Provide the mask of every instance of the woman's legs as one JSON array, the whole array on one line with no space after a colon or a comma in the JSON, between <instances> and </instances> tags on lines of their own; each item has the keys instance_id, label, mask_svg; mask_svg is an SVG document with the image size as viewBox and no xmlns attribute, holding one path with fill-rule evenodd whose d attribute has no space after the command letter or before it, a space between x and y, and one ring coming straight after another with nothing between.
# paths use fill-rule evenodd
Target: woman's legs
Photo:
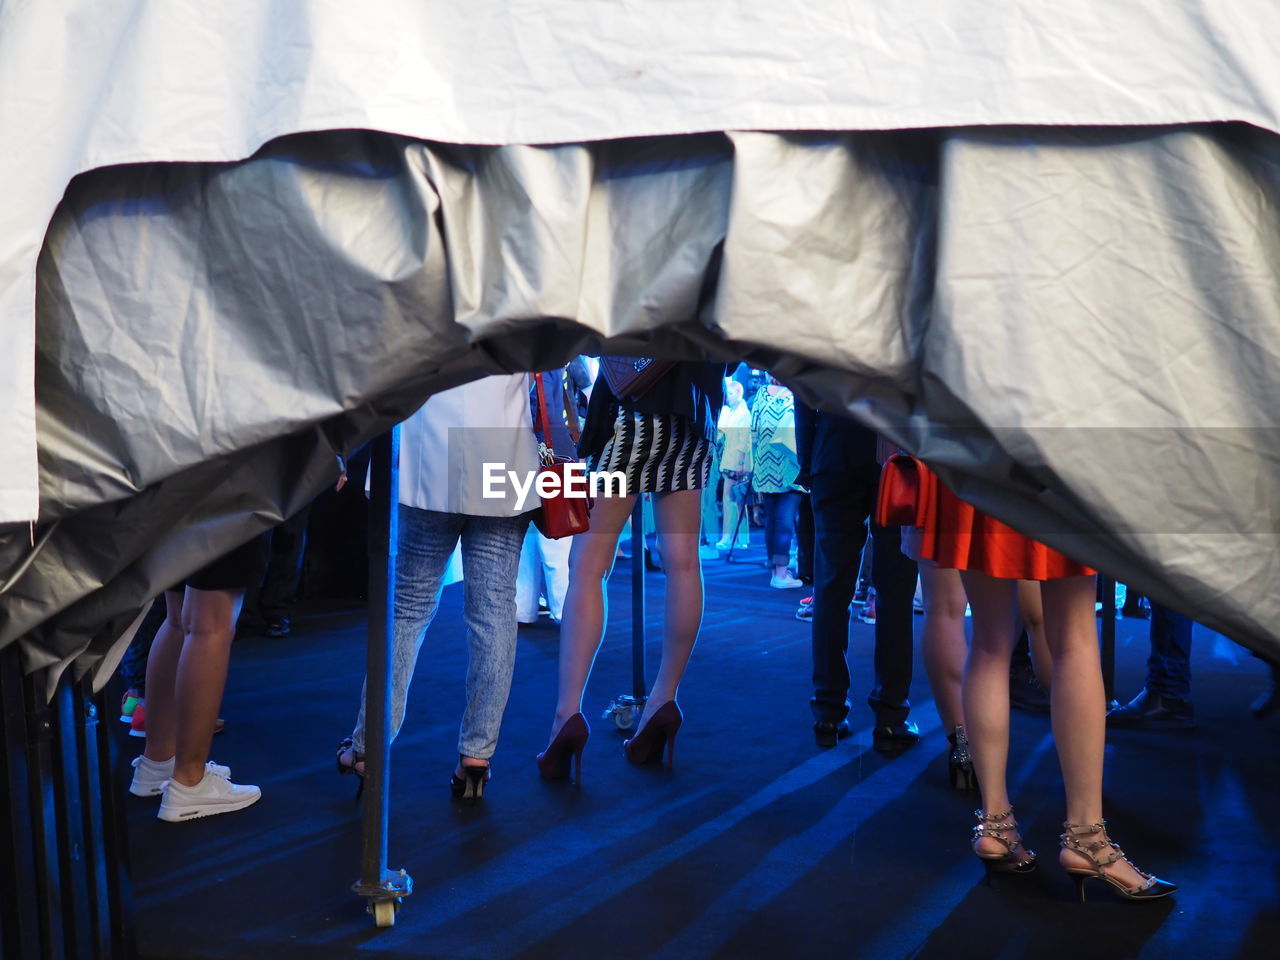
<instances>
[{"instance_id":1,"label":"woman's legs","mask_svg":"<svg viewBox=\"0 0 1280 960\"><path fill-rule=\"evenodd\" d=\"M528 516L511 517L467 517L461 533L464 570L464 617L468 647L468 664L466 680L467 703L460 731L458 749L462 765L484 766L495 751L502 718L509 695L515 659L517 630L515 596L516 577Z\"/></svg>"},{"instance_id":2,"label":"woman's legs","mask_svg":"<svg viewBox=\"0 0 1280 960\"><path fill-rule=\"evenodd\" d=\"M174 684L174 709L175 763L173 779L184 786L195 786L203 780L225 685L231 647L244 590L199 590L188 587L183 598L181 613L183 641Z\"/></svg>"},{"instance_id":3,"label":"woman's legs","mask_svg":"<svg viewBox=\"0 0 1280 960\"><path fill-rule=\"evenodd\" d=\"M1018 585L1018 601L1020 617L1030 639L1030 653L1036 681L1047 691L1051 691L1053 670L1052 659L1048 646L1045 629L1045 621L1040 581L1019 580Z\"/></svg>"},{"instance_id":4,"label":"woman's legs","mask_svg":"<svg viewBox=\"0 0 1280 960\"><path fill-rule=\"evenodd\" d=\"M655 509L665 566L666 584L662 657L644 712L636 729L640 729L654 711L669 701L674 700L697 638L703 611L703 587L697 533L700 524L701 490L687 490L661 494L656 497Z\"/></svg>"},{"instance_id":5,"label":"woman's legs","mask_svg":"<svg viewBox=\"0 0 1280 960\"><path fill-rule=\"evenodd\" d=\"M764 494L766 521L766 543L773 575L777 577L788 577L791 544L795 533L795 523L800 495L797 491L787 491L776 494Z\"/></svg>"},{"instance_id":6,"label":"woman's legs","mask_svg":"<svg viewBox=\"0 0 1280 960\"><path fill-rule=\"evenodd\" d=\"M936 567L926 560L919 563L924 603L924 618L921 647L924 664L940 719L947 732L964 723L961 688L968 651L965 630L965 611L967 599L960 575L956 570Z\"/></svg>"},{"instance_id":7,"label":"woman's legs","mask_svg":"<svg viewBox=\"0 0 1280 960\"><path fill-rule=\"evenodd\" d=\"M1102 793L1106 704L1094 610L1096 587L1094 576L1077 576L1042 582L1047 642L1053 659L1053 684L1050 697L1052 725L1066 792L1066 818L1069 823L1089 825L1102 821ZM1106 867L1105 872L1131 887L1141 884L1146 878L1123 859ZM1066 866L1082 868L1092 866L1083 854L1063 850L1059 857ZM1109 851L1099 851L1105 857Z\"/></svg>"},{"instance_id":8,"label":"woman's legs","mask_svg":"<svg viewBox=\"0 0 1280 960\"><path fill-rule=\"evenodd\" d=\"M463 516L400 505L398 549L393 620L393 653L391 711L392 740L397 735L404 718L409 687L424 636L437 611L443 576L462 529ZM365 717L366 683L361 695L356 723L352 733L353 746L341 757L341 762L363 773L362 761L356 761L355 756L365 751Z\"/></svg>"},{"instance_id":9,"label":"woman's legs","mask_svg":"<svg viewBox=\"0 0 1280 960\"><path fill-rule=\"evenodd\" d=\"M636 494L623 497L602 497L596 500L591 513L589 531L575 535L569 558L570 572L560 636L558 699L551 732L552 739L569 718L581 711L582 698L595 656L603 639L607 607L606 583L617 549L619 535L632 511ZM696 524L693 529L696 549Z\"/></svg>"},{"instance_id":10,"label":"woman's legs","mask_svg":"<svg viewBox=\"0 0 1280 960\"><path fill-rule=\"evenodd\" d=\"M973 571L962 571L960 575L972 610L973 634L963 679L962 704L966 729L982 799L982 811L989 815L1003 813L1011 808L1006 783L1010 714L1008 673L1015 636L1015 589L1013 581L998 579ZM1007 852L1007 848L993 838L978 840L978 852L993 855Z\"/></svg>"},{"instance_id":11,"label":"woman's legs","mask_svg":"<svg viewBox=\"0 0 1280 960\"><path fill-rule=\"evenodd\" d=\"M170 591L164 593L163 600L166 605L166 617L154 638L147 665L146 682L148 693L144 756L151 760L166 763L175 757L176 749L176 713L175 688L179 662L183 652L184 634L182 623L183 591Z\"/></svg>"}]
</instances>

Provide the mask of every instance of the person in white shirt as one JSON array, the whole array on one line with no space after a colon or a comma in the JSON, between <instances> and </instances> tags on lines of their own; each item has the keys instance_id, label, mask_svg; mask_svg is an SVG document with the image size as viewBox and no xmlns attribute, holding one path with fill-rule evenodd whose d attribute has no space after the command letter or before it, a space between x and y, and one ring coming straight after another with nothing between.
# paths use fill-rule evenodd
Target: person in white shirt
<instances>
[{"instance_id":1,"label":"person in white shirt","mask_svg":"<svg viewBox=\"0 0 1280 960\"><path fill-rule=\"evenodd\" d=\"M734 379L726 379L726 403L721 412L718 423L721 448L719 473L723 479L722 512L722 536L715 546L717 550L727 550L734 545L734 533L738 528L740 511L745 511L752 465L751 412L745 401L742 384ZM742 529L738 531L736 546L743 549L749 546L749 522L743 516Z\"/></svg>"},{"instance_id":2,"label":"person in white shirt","mask_svg":"<svg viewBox=\"0 0 1280 960\"><path fill-rule=\"evenodd\" d=\"M516 576L522 541L538 497L530 490L521 498L512 482L492 483L493 463L524 478L536 472L538 461L529 404L529 376L521 374L489 377L435 395L401 425L400 449L398 561L395 592L391 715L393 739L403 722L408 688L424 636L436 612L448 561L460 540L463 568L466 635L469 651L465 709L458 742L459 762L450 784L455 799L481 799L510 689L516 649ZM363 694L354 732L338 747L338 771L364 776L364 701Z\"/></svg>"}]
</instances>

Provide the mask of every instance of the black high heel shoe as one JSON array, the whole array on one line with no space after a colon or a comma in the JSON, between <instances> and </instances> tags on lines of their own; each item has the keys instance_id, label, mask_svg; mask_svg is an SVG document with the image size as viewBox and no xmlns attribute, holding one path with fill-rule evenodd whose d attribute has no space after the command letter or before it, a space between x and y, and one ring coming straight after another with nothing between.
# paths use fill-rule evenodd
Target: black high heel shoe
<instances>
[{"instance_id":1,"label":"black high heel shoe","mask_svg":"<svg viewBox=\"0 0 1280 960\"><path fill-rule=\"evenodd\" d=\"M581 713L576 713L565 722L545 750L537 755L536 760L540 775L545 779L573 779L575 786L580 786L582 777L582 755L590 733L589 725ZM576 759L576 777L572 775Z\"/></svg>"},{"instance_id":2,"label":"black high heel shoe","mask_svg":"<svg viewBox=\"0 0 1280 960\"><path fill-rule=\"evenodd\" d=\"M628 761L636 765L643 765L656 760L661 761L666 747L666 764L668 768L673 768L675 737L682 723L682 712L674 700L669 701L652 714L647 723L637 733L635 737L624 741L624 752Z\"/></svg>"},{"instance_id":3,"label":"black high heel shoe","mask_svg":"<svg viewBox=\"0 0 1280 960\"><path fill-rule=\"evenodd\" d=\"M365 763L365 754L355 750L352 737L347 737L340 743L335 756L337 771L340 775L357 775L358 781L355 797L357 801L361 798L365 783L365 773L356 766ZM343 757L349 750L351 753L352 759L350 763L343 763Z\"/></svg>"},{"instance_id":4,"label":"black high heel shoe","mask_svg":"<svg viewBox=\"0 0 1280 960\"><path fill-rule=\"evenodd\" d=\"M963 725L956 725L951 733L946 737L951 746L948 758L949 776L952 788L958 791L971 792L977 790L977 781L967 738Z\"/></svg>"},{"instance_id":5,"label":"black high heel shoe","mask_svg":"<svg viewBox=\"0 0 1280 960\"><path fill-rule=\"evenodd\" d=\"M1103 880L1123 898L1132 901L1145 901L1161 899L1177 891L1177 885L1160 879L1143 871L1126 858L1121 848L1108 838L1105 827L1106 820L1093 824L1063 823L1064 832L1060 837L1061 848L1079 855L1090 862L1090 867L1063 866L1075 881L1080 902L1086 903L1085 881L1094 878ZM1126 886L1123 881L1105 872L1104 867L1122 860L1128 864L1144 881L1133 887Z\"/></svg>"},{"instance_id":6,"label":"black high heel shoe","mask_svg":"<svg viewBox=\"0 0 1280 960\"><path fill-rule=\"evenodd\" d=\"M484 789L491 776L491 767L487 764L482 766L461 766L463 776L459 777L456 770L451 776L450 781L451 794L453 799L457 800L480 801L483 797Z\"/></svg>"},{"instance_id":7,"label":"black high heel shoe","mask_svg":"<svg viewBox=\"0 0 1280 960\"><path fill-rule=\"evenodd\" d=\"M1018 832L1018 825L1011 808L1003 813L987 815L981 809L974 811L979 823L973 829L971 845L976 856L983 861L989 875L993 872L1023 874L1032 872L1036 868L1037 854L1024 846ZM992 853L980 851L978 844L983 838L995 840L1006 848L1004 853Z\"/></svg>"}]
</instances>

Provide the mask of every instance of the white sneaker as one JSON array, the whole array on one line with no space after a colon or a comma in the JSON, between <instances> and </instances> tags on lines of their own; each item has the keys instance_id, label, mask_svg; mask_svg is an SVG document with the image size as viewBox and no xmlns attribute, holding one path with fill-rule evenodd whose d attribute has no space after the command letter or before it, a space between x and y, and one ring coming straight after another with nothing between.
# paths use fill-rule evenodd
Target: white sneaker
<instances>
[{"instance_id":1,"label":"white sneaker","mask_svg":"<svg viewBox=\"0 0 1280 960\"><path fill-rule=\"evenodd\" d=\"M787 589L800 587L804 585L802 581L787 574L783 576L772 576L770 583L770 587L778 589Z\"/></svg>"},{"instance_id":2,"label":"white sneaker","mask_svg":"<svg viewBox=\"0 0 1280 960\"><path fill-rule=\"evenodd\" d=\"M236 784L207 771L200 783L192 788L171 779L164 788L158 819L170 822L180 822L244 809L261 799L261 791L257 786Z\"/></svg>"},{"instance_id":3,"label":"white sneaker","mask_svg":"<svg viewBox=\"0 0 1280 960\"><path fill-rule=\"evenodd\" d=\"M131 794L141 797L159 796L172 776L175 763L174 758L163 762L152 760L141 754L130 763L135 772L129 790ZM229 780L231 772L229 767L209 761L206 765L206 773Z\"/></svg>"}]
</instances>

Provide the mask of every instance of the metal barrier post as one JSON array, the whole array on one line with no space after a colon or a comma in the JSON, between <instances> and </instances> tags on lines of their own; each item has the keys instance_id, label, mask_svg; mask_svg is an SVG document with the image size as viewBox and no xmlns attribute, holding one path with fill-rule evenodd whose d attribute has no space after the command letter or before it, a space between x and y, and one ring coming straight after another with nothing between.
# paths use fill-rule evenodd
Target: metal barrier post
<instances>
[{"instance_id":1,"label":"metal barrier post","mask_svg":"<svg viewBox=\"0 0 1280 960\"><path fill-rule=\"evenodd\" d=\"M387 867L389 804L389 754L391 734L390 711L395 577L398 536L398 479L399 427L373 440L371 458L369 544L369 606L365 712L366 720L364 809L362 826L363 844L360 880L352 887L356 893L367 898L377 927L392 927L403 897L412 892L412 880L403 869L392 874Z\"/></svg>"}]
</instances>

